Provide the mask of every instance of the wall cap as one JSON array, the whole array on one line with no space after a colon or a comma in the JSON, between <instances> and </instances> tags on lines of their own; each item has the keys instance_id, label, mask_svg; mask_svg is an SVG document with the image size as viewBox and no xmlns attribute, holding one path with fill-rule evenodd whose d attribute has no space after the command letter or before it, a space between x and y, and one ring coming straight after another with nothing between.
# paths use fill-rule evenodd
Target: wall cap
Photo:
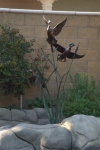
<instances>
[{"instance_id":1,"label":"wall cap","mask_svg":"<svg viewBox=\"0 0 100 150\"><path fill-rule=\"evenodd\" d=\"M25 13L40 14L52 14L56 15L54 14L65 15L96 15L96 16L100 15L100 12L85 12L71 11L58 11L44 10L37 10L23 9L18 9L4 8L0 8L0 12L4 12L15 13Z\"/></svg>"}]
</instances>

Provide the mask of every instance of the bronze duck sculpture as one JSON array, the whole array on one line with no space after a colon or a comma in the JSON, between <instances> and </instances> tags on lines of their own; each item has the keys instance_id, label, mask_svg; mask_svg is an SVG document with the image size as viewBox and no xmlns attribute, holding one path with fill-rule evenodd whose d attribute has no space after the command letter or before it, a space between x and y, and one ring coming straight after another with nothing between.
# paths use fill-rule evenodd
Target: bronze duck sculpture
<instances>
[{"instance_id":1,"label":"bronze duck sculpture","mask_svg":"<svg viewBox=\"0 0 100 150\"><path fill-rule=\"evenodd\" d=\"M78 51L78 45L74 53L72 51L71 53L71 48L76 45L73 43L72 43L68 45L70 46L67 48L65 48L58 44L53 44L53 45L56 49L56 50L61 53L63 54L58 54L59 58L58 56L57 60L61 61L65 60L63 61L66 61L66 57L70 59L78 59L83 57L86 55L79 55L75 53Z\"/></svg>"},{"instance_id":2,"label":"bronze duck sculpture","mask_svg":"<svg viewBox=\"0 0 100 150\"><path fill-rule=\"evenodd\" d=\"M48 36L47 41L51 46L51 50L53 53L53 45L51 44L56 43L57 43L57 39L56 41L55 36L57 36L61 31L67 20L67 17L61 22L57 24L54 28L51 28L50 23L51 25L51 21L50 20L46 20L46 19L43 15L43 18L45 22L47 25L47 34Z\"/></svg>"}]
</instances>

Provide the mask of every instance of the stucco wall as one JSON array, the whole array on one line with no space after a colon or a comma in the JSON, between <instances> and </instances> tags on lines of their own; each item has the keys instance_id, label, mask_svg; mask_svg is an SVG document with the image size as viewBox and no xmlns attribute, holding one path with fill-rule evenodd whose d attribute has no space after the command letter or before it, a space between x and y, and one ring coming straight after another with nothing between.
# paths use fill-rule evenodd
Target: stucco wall
<instances>
[{"instance_id":1,"label":"stucco wall","mask_svg":"<svg viewBox=\"0 0 100 150\"><path fill-rule=\"evenodd\" d=\"M96 12L100 12L100 0L58 0L54 2L53 5L53 10L69 11L85 11ZM39 1L35 0L15 0L17 1L11 0L0 0L0 8L11 8L26 9L42 9L42 5Z\"/></svg>"},{"instance_id":2,"label":"stucco wall","mask_svg":"<svg viewBox=\"0 0 100 150\"><path fill-rule=\"evenodd\" d=\"M14 0L16 1L12 0L0 0L0 7L3 8L12 8L25 9L42 9L41 3L36 0Z\"/></svg>"},{"instance_id":3,"label":"stucco wall","mask_svg":"<svg viewBox=\"0 0 100 150\"><path fill-rule=\"evenodd\" d=\"M70 73L74 75L76 73L85 73L89 75L93 75L97 82L100 78L100 16L84 16L76 15L70 16L72 15L67 15L68 19L62 31L57 37L58 43L65 47L67 47L72 41L76 45L80 42L78 54L85 54L87 55L83 58L79 60L74 60ZM30 39L35 38L36 40L34 47L35 48L41 48L43 45L44 47L45 52L50 53L51 53L50 49L50 45L46 42L47 35L46 34L46 25L43 20L43 15L30 14L10 13L0 13L0 23L4 23L9 22L15 27L19 29L21 33L22 34L28 39ZM18 99L11 96L7 97L0 97L0 106L4 106L9 104L16 103L18 106ZM32 88L26 91L26 95L23 97L23 101L30 98L34 98L34 97L39 95L40 93L37 89L37 88L32 87ZM61 21L67 16L63 15L45 15L46 18L51 20L52 22L52 26ZM63 63L62 62L58 62L58 67L62 75L65 72L69 65L70 65L71 61L67 59L67 62ZM54 87L53 76L49 84L49 85L51 89ZM49 75L52 69L50 67L50 69L46 71L46 75ZM69 78L67 81L68 85L70 83ZM75 49L74 47L73 52Z\"/></svg>"},{"instance_id":4,"label":"stucco wall","mask_svg":"<svg viewBox=\"0 0 100 150\"><path fill-rule=\"evenodd\" d=\"M55 1L53 6L53 10L57 10L68 11L83 11L96 12L100 12L100 6L99 8L100 4L100 1L98 0L94 1L96 0L59 0Z\"/></svg>"}]
</instances>

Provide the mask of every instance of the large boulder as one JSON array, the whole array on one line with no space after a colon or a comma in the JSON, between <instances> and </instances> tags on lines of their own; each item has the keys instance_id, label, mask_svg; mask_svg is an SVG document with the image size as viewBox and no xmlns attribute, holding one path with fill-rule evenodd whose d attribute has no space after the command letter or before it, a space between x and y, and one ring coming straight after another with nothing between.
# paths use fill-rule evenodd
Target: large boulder
<instances>
[{"instance_id":1,"label":"large boulder","mask_svg":"<svg viewBox=\"0 0 100 150\"><path fill-rule=\"evenodd\" d=\"M31 144L30 144L26 141L24 141L19 138L15 135L11 129L10 127L9 129L9 125L7 129L7 127L2 127L0 131L0 150L35 150Z\"/></svg>"},{"instance_id":2,"label":"large boulder","mask_svg":"<svg viewBox=\"0 0 100 150\"><path fill-rule=\"evenodd\" d=\"M100 119L93 116L79 115L75 115L71 117L63 120L61 124L63 126L67 128L70 132L72 136L72 150L100 150Z\"/></svg>"},{"instance_id":3,"label":"large boulder","mask_svg":"<svg viewBox=\"0 0 100 150\"><path fill-rule=\"evenodd\" d=\"M24 124L20 124L12 128L13 133L20 139L29 143L33 146L35 150L71 150L71 135L69 131L64 127L60 125L55 124L53 125L50 124L46 125L38 125L26 124L22 123Z\"/></svg>"},{"instance_id":4,"label":"large boulder","mask_svg":"<svg viewBox=\"0 0 100 150\"><path fill-rule=\"evenodd\" d=\"M62 124L56 124L38 125L27 123L22 123L12 128L9 127L11 126L4 126L0 128L0 150L100 150L100 119L93 116L79 115L75 115L73 116L65 119L60 123Z\"/></svg>"}]
</instances>

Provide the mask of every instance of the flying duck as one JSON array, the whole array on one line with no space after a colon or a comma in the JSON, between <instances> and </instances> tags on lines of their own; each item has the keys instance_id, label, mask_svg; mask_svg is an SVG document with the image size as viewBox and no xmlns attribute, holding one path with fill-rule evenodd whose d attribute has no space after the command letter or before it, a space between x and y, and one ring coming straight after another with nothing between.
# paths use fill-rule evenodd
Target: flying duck
<instances>
[{"instance_id":1,"label":"flying duck","mask_svg":"<svg viewBox=\"0 0 100 150\"><path fill-rule=\"evenodd\" d=\"M51 21L50 20L46 20L46 19L43 15L43 18L45 22L47 25L47 34L48 36L47 41L51 46L51 50L53 53L53 48L52 43L57 43L57 39L56 41L55 36L57 36L61 31L67 20L67 17L61 22L57 24L54 28L51 28L50 23L51 25Z\"/></svg>"},{"instance_id":2,"label":"flying duck","mask_svg":"<svg viewBox=\"0 0 100 150\"><path fill-rule=\"evenodd\" d=\"M80 45L77 46L75 52L73 52L75 53L71 52L71 48L76 45L73 43L72 43L68 45L70 46L67 48L65 48L58 44L53 44L53 45L56 49L56 50L61 53L63 54L58 54L59 58L58 56L57 60L62 61L62 60L66 61L66 57L70 59L78 59L83 57L86 55L80 55L76 54L78 50L78 46Z\"/></svg>"}]
</instances>

